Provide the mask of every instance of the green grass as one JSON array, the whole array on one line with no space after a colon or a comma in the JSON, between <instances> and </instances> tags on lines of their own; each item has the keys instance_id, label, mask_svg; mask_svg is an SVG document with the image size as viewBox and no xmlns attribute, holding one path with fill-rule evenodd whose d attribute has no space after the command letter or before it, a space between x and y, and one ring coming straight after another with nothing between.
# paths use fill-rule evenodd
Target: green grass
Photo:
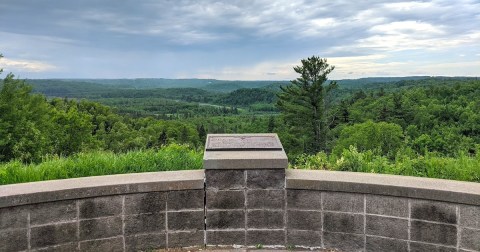
<instances>
[{"instance_id":1,"label":"green grass","mask_svg":"<svg viewBox=\"0 0 480 252\"><path fill-rule=\"evenodd\" d=\"M47 158L42 163L36 164L24 164L19 161L13 161L6 163L0 165L0 185L38 181L82 177L103 175L146 172L180 170L202 169L202 151L192 150L189 146L172 144L157 150L147 150L133 151L121 154L117 154L110 152L101 151L89 153L83 153L65 158L61 157Z\"/></svg>"}]
</instances>

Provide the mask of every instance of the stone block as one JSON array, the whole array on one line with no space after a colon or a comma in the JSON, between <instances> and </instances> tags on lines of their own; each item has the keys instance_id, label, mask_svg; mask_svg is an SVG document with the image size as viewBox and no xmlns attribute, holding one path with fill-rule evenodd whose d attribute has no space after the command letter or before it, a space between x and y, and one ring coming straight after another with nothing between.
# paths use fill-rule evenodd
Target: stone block
<instances>
[{"instance_id":1,"label":"stone block","mask_svg":"<svg viewBox=\"0 0 480 252\"><path fill-rule=\"evenodd\" d=\"M322 232L320 231L313 231L293 230L289 230L291 229L287 230L287 241L286 245L289 246L296 246L317 247L321 247L322 245Z\"/></svg>"},{"instance_id":2,"label":"stone block","mask_svg":"<svg viewBox=\"0 0 480 252\"><path fill-rule=\"evenodd\" d=\"M321 191L307 190L293 190L289 189L287 192L287 209L314 210L321 210L321 195L322 195Z\"/></svg>"},{"instance_id":3,"label":"stone block","mask_svg":"<svg viewBox=\"0 0 480 252\"><path fill-rule=\"evenodd\" d=\"M204 231L195 231L193 232L182 232L168 233L168 244L169 248L178 248L182 247L199 246L203 246L204 244Z\"/></svg>"},{"instance_id":4,"label":"stone block","mask_svg":"<svg viewBox=\"0 0 480 252\"><path fill-rule=\"evenodd\" d=\"M463 249L466 249L480 251L480 230L476 229L463 228L461 231L460 247Z\"/></svg>"},{"instance_id":5,"label":"stone block","mask_svg":"<svg viewBox=\"0 0 480 252\"><path fill-rule=\"evenodd\" d=\"M422 243L414 242L410 242L410 252L427 252L425 251L432 252L455 252L457 251L455 247L449 247L431 244Z\"/></svg>"},{"instance_id":6,"label":"stone block","mask_svg":"<svg viewBox=\"0 0 480 252\"><path fill-rule=\"evenodd\" d=\"M373 214L384 215L408 218L408 199L406 198L395 197L372 195L366 195L366 214Z\"/></svg>"},{"instance_id":7,"label":"stone block","mask_svg":"<svg viewBox=\"0 0 480 252\"><path fill-rule=\"evenodd\" d=\"M207 209L243 209L245 204L245 198L244 191L226 191L206 190L206 205Z\"/></svg>"},{"instance_id":8,"label":"stone block","mask_svg":"<svg viewBox=\"0 0 480 252\"><path fill-rule=\"evenodd\" d=\"M254 169L252 170L247 170L247 188L252 189L281 189L285 188L285 169Z\"/></svg>"},{"instance_id":9,"label":"stone block","mask_svg":"<svg viewBox=\"0 0 480 252\"><path fill-rule=\"evenodd\" d=\"M460 224L461 226L475 228L480 229L480 206L459 205L460 211Z\"/></svg>"},{"instance_id":10,"label":"stone block","mask_svg":"<svg viewBox=\"0 0 480 252\"><path fill-rule=\"evenodd\" d=\"M207 245L245 245L245 239L246 235L245 231L208 231L207 229L206 240Z\"/></svg>"},{"instance_id":11,"label":"stone block","mask_svg":"<svg viewBox=\"0 0 480 252\"><path fill-rule=\"evenodd\" d=\"M207 224L207 229L226 229L245 228L245 214L244 210L217 211L207 210L206 218Z\"/></svg>"},{"instance_id":12,"label":"stone block","mask_svg":"<svg viewBox=\"0 0 480 252\"><path fill-rule=\"evenodd\" d=\"M38 249L32 251L39 252L68 252L79 251L78 244L77 242L73 242L75 243L70 243L52 246Z\"/></svg>"},{"instance_id":13,"label":"stone block","mask_svg":"<svg viewBox=\"0 0 480 252\"><path fill-rule=\"evenodd\" d=\"M22 207L10 207L6 208L0 208L0 231L4 229L25 228L27 228L27 223L28 211L26 208Z\"/></svg>"},{"instance_id":14,"label":"stone block","mask_svg":"<svg viewBox=\"0 0 480 252\"><path fill-rule=\"evenodd\" d=\"M438 202L422 200L411 200L411 218L414 219L431 221L447 223L455 224L457 223L456 212L456 206L452 204L442 202Z\"/></svg>"},{"instance_id":15,"label":"stone block","mask_svg":"<svg viewBox=\"0 0 480 252\"><path fill-rule=\"evenodd\" d=\"M116 236L122 234L122 221L121 217L108 217L104 218L83 220L80 221L80 240L89 240Z\"/></svg>"},{"instance_id":16,"label":"stone block","mask_svg":"<svg viewBox=\"0 0 480 252\"><path fill-rule=\"evenodd\" d=\"M347 193L339 192L323 192L322 196L323 204L323 210L328 211L353 212L352 213L364 213L364 195L362 194Z\"/></svg>"},{"instance_id":17,"label":"stone block","mask_svg":"<svg viewBox=\"0 0 480 252\"><path fill-rule=\"evenodd\" d=\"M366 238L366 251L377 252L386 252L384 251L393 252L408 252L408 245L407 241L388 238L385 238L368 236Z\"/></svg>"},{"instance_id":18,"label":"stone block","mask_svg":"<svg viewBox=\"0 0 480 252\"><path fill-rule=\"evenodd\" d=\"M247 213L247 228L252 229L250 228L263 229L280 229L284 228L284 215L284 211L261 210L248 210Z\"/></svg>"},{"instance_id":19,"label":"stone block","mask_svg":"<svg viewBox=\"0 0 480 252\"><path fill-rule=\"evenodd\" d=\"M149 213L153 213L165 211L166 208L167 194L166 192L151 192L147 193L135 194L125 195L125 214L134 214Z\"/></svg>"},{"instance_id":20,"label":"stone block","mask_svg":"<svg viewBox=\"0 0 480 252\"><path fill-rule=\"evenodd\" d=\"M132 236L125 236L125 249L127 252L148 251L152 251L156 249L166 248L166 233L151 233L149 234L140 234Z\"/></svg>"},{"instance_id":21,"label":"stone block","mask_svg":"<svg viewBox=\"0 0 480 252\"><path fill-rule=\"evenodd\" d=\"M318 211L307 211L291 210L287 210L287 229L309 230L322 231L322 213Z\"/></svg>"},{"instance_id":22,"label":"stone block","mask_svg":"<svg viewBox=\"0 0 480 252\"><path fill-rule=\"evenodd\" d=\"M107 252L120 252L124 251L123 246L123 237L113 237L113 238L97 240L86 241L80 242L80 251L85 252L100 252L98 251Z\"/></svg>"},{"instance_id":23,"label":"stone block","mask_svg":"<svg viewBox=\"0 0 480 252\"><path fill-rule=\"evenodd\" d=\"M76 221L71 223L66 223L47 225L35 227L31 227L30 242L32 248L38 248L56 245L64 243L72 242L77 241L77 225Z\"/></svg>"},{"instance_id":24,"label":"stone block","mask_svg":"<svg viewBox=\"0 0 480 252\"><path fill-rule=\"evenodd\" d=\"M421 221L411 220L411 241L417 241L431 243L442 245L456 245L457 241L457 227L453 225L423 222Z\"/></svg>"},{"instance_id":25,"label":"stone block","mask_svg":"<svg viewBox=\"0 0 480 252\"><path fill-rule=\"evenodd\" d=\"M324 225L323 230L331 232L339 232L348 233L363 234L364 230L364 216L359 214L342 213L332 212L324 212Z\"/></svg>"},{"instance_id":26,"label":"stone block","mask_svg":"<svg viewBox=\"0 0 480 252\"><path fill-rule=\"evenodd\" d=\"M102 217L118 215L122 213L122 196L113 196L111 197L102 197L92 198L80 200L79 204L80 212L80 219L84 219Z\"/></svg>"},{"instance_id":27,"label":"stone block","mask_svg":"<svg viewBox=\"0 0 480 252\"><path fill-rule=\"evenodd\" d=\"M168 230L204 230L204 210L200 211L196 211L178 212L167 212L168 226Z\"/></svg>"},{"instance_id":28,"label":"stone block","mask_svg":"<svg viewBox=\"0 0 480 252\"><path fill-rule=\"evenodd\" d=\"M328 249L328 248L333 249L337 249L341 251L363 251L364 247L364 236L362 235L339 233L323 232L324 247Z\"/></svg>"},{"instance_id":29,"label":"stone block","mask_svg":"<svg viewBox=\"0 0 480 252\"><path fill-rule=\"evenodd\" d=\"M165 231L166 227L165 226L165 213L148 213L150 214L145 214L125 216L124 224L125 234L130 235L142 233L156 233L160 232Z\"/></svg>"},{"instance_id":30,"label":"stone block","mask_svg":"<svg viewBox=\"0 0 480 252\"><path fill-rule=\"evenodd\" d=\"M247 209L284 209L285 205L285 190L263 190L247 190Z\"/></svg>"},{"instance_id":31,"label":"stone block","mask_svg":"<svg viewBox=\"0 0 480 252\"><path fill-rule=\"evenodd\" d=\"M25 250L29 247L27 247L28 243L27 238L27 229L13 229L9 230L0 230L0 251L20 251Z\"/></svg>"},{"instance_id":32,"label":"stone block","mask_svg":"<svg viewBox=\"0 0 480 252\"><path fill-rule=\"evenodd\" d=\"M168 192L168 201L167 206L169 211L171 210L175 210L198 209L204 209L204 190L183 190L181 191L172 191Z\"/></svg>"},{"instance_id":33,"label":"stone block","mask_svg":"<svg viewBox=\"0 0 480 252\"><path fill-rule=\"evenodd\" d=\"M38 225L57 222L65 222L69 221L76 220L77 216L77 209L75 201L71 200L72 201L61 201L44 203L35 205L31 207L30 216L30 221L31 225Z\"/></svg>"},{"instance_id":34,"label":"stone block","mask_svg":"<svg viewBox=\"0 0 480 252\"><path fill-rule=\"evenodd\" d=\"M284 246L285 244L285 231L283 230L247 230L246 237L246 244L251 246L254 245L260 244L265 245L279 245Z\"/></svg>"},{"instance_id":35,"label":"stone block","mask_svg":"<svg viewBox=\"0 0 480 252\"><path fill-rule=\"evenodd\" d=\"M376 216L366 215L366 234L393 238L400 239L408 239L408 220L406 219L392 218L388 217Z\"/></svg>"},{"instance_id":36,"label":"stone block","mask_svg":"<svg viewBox=\"0 0 480 252\"><path fill-rule=\"evenodd\" d=\"M206 189L228 190L229 189L244 189L246 185L245 182L245 170L240 169L238 170L220 170L216 169L212 170L207 169L205 172Z\"/></svg>"}]
</instances>

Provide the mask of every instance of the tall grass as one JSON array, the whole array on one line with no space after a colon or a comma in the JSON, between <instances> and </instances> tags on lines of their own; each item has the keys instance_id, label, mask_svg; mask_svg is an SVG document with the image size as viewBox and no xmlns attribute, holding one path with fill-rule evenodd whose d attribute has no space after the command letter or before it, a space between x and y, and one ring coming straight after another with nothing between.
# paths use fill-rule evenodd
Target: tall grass
<instances>
[{"instance_id":1,"label":"tall grass","mask_svg":"<svg viewBox=\"0 0 480 252\"><path fill-rule=\"evenodd\" d=\"M194 150L187 146L173 144L157 150L152 150L132 151L127 153L119 154L103 151L88 153L83 153L65 158L60 157L48 158L43 162L39 164L24 164L18 161L13 161L6 163L0 165L0 185L16 183L82 177L115 174L177 170L198 169L202 169L202 152Z\"/></svg>"}]
</instances>

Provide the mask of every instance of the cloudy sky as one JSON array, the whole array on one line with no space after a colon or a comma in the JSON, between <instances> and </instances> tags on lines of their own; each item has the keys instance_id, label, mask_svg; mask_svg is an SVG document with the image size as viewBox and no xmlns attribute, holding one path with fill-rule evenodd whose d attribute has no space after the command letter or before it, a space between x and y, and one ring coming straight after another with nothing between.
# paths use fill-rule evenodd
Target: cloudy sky
<instances>
[{"instance_id":1,"label":"cloudy sky","mask_svg":"<svg viewBox=\"0 0 480 252\"><path fill-rule=\"evenodd\" d=\"M366 1L336 0L323 1L229 0L222 1L204 0L187 1L177 0L0 0L0 52L5 56L0 61L0 67L22 78L133 78L152 77L175 78L203 78L257 80L289 80L297 77L291 67L299 64L300 59L315 55L326 58L336 68L331 77L335 79L382 76L438 75L447 76L480 76L480 0L401 1L377 0Z\"/></svg>"}]
</instances>

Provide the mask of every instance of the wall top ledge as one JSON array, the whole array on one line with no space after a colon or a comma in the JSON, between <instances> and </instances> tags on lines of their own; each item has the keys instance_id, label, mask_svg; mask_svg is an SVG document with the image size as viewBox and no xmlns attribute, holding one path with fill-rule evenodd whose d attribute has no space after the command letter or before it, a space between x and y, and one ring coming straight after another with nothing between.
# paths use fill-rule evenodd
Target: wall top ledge
<instances>
[{"instance_id":1,"label":"wall top ledge","mask_svg":"<svg viewBox=\"0 0 480 252\"><path fill-rule=\"evenodd\" d=\"M474 205L480 205L480 183L455 181L450 180L414 177L393 175L375 174L355 172L323 171L301 170L287 170L286 177L286 185L287 189L300 189L330 191L361 193L403 197L434 200L441 201Z\"/></svg>"},{"instance_id":2,"label":"wall top ledge","mask_svg":"<svg viewBox=\"0 0 480 252\"><path fill-rule=\"evenodd\" d=\"M157 191L184 190L203 189L204 185L204 170L191 170L189 171L178 171L156 172L125 174L77 178L36 182L16 184L0 186L0 208L22 205L54 201L123 194Z\"/></svg>"}]
</instances>

